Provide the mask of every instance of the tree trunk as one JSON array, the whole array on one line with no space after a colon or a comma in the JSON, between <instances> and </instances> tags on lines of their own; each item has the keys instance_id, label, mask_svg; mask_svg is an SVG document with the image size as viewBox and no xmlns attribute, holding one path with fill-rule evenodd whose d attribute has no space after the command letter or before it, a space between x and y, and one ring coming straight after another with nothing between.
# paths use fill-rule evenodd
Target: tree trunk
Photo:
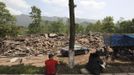
<instances>
[{"instance_id":1,"label":"tree trunk","mask_svg":"<svg viewBox=\"0 0 134 75\"><path fill-rule=\"evenodd\" d=\"M70 33L69 46L69 67L72 68L74 67L74 51L75 37L75 18L74 9L75 5L74 4L74 0L69 0L69 7L70 21Z\"/></svg>"}]
</instances>

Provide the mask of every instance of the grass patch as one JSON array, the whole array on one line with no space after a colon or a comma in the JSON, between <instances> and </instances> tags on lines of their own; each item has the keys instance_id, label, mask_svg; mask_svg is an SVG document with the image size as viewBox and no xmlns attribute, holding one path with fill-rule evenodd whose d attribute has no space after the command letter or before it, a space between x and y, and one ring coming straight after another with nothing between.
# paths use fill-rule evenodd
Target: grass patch
<instances>
[{"instance_id":1,"label":"grass patch","mask_svg":"<svg viewBox=\"0 0 134 75\"><path fill-rule=\"evenodd\" d=\"M44 72L44 71L43 67L37 67L30 65L24 65L23 64L19 65L7 66L0 66L0 73L3 74L43 74Z\"/></svg>"},{"instance_id":2,"label":"grass patch","mask_svg":"<svg viewBox=\"0 0 134 75\"><path fill-rule=\"evenodd\" d=\"M45 67L37 67L30 65L25 65L21 64L21 65L6 66L0 66L0 74L44 74ZM129 73L134 73L134 64L108 64L106 68L103 72L104 73L128 73L131 72ZM72 69L69 68L67 64L61 64L57 66L57 70L59 74L81 74L80 69L85 67L85 65L77 65Z\"/></svg>"}]
</instances>

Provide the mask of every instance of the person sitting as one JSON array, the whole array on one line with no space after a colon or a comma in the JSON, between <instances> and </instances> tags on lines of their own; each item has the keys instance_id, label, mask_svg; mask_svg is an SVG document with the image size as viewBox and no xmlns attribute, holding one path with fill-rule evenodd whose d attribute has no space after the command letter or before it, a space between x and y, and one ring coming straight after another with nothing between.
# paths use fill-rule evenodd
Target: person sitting
<instances>
[{"instance_id":1,"label":"person sitting","mask_svg":"<svg viewBox=\"0 0 134 75\"><path fill-rule=\"evenodd\" d=\"M100 73L101 73L104 66L103 64L102 66L103 62L104 61L102 61L97 53L91 53L89 57L89 60L87 64L86 63L86 68L91 74L96 75L100 75Z\"/></svg>"},{"instance_id":2,"label":"person sitting","mask_svg":"<svg viewBox=\"0 0 134 75\"><path fill-rule=\"evenodd\" d=\"M54 54L50 54L48 55L49 59L45 61L46 71L45 75L56 75L57 70L55 69L57 69L58 61L56 60L54 60Z\"/></svg>"}]
</instances>

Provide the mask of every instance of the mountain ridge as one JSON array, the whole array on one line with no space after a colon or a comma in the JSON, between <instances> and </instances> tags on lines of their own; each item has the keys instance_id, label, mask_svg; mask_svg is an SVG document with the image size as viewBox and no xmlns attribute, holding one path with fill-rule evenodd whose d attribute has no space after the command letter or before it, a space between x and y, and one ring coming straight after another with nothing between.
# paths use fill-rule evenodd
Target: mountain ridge
<instances>
[{"instance_id":1,"label":"mountain ridge","mask_svg":"<svg viewBox=\"0 0 134 75\"><path fill-rule=\"evenodd\" d=\"M32 19L28 16L30 15L21 14L23 15L15 15L17 23L16 21L16 23L17 25L22 26L28 26L32 21ZM55 21L62 20L65 24L67 22L68 18L66 17L59 17L55 16L51 17L47 16L42 16L42 21ZM80 24L81 23L95 23L96 21L97 20L91 19L86 19L80 18L76 18L76 23Z\"/></svg>"}]
</instances>

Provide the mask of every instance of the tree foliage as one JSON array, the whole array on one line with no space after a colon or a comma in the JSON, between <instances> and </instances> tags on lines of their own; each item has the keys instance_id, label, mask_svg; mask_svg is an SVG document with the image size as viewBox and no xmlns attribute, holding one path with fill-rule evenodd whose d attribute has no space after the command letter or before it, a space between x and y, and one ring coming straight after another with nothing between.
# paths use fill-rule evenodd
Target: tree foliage
<instances>
[{"instance_id":1,"label":"tree foliage","mask_svg":"<svg viewBox=\"0 0 134 75\"><path fill-rule=\"evenodd\" d=\"M99 20L95 23L90 23L86 26L85 31L85 33L89 33L90 31L95 32L102 32L102 24L100 20Z\"/></svg>"},{"instance_id":2,"label":"tree foliage","mask_svg":"<svg viewBox=\"0 0 134 75\"><path fill-rule=\"evenodd\" d=\"M9 10L6 9L6 5L4 3L0 2L0 24L14 24L15 22L15 17L14 17L10 14Z\"/></svg>"},{"instance_id":3,"label":"tree foliage","mask_svg":"<svg viewBox=\"0 0 134 75\"><path fill-rule=\"evenodd\" d=\"M33 6L31 7L32 11L30 13L30 17L32 18L32 22L29 26L28 29L29 27L29 33L40 33L42 30L41 23L40 25L41 21L41 10L35 6Z\"/></svg>"},{"instance_id":4,"label":"tree foliage","mask_svg":"<svg viewBox=\"0 0 134 75\"><path fill-rule=\"evenodd\" d=\"M118 23L117 26L118 24L117 33L134 33L134 19L130 20L126 20L125 22L125 20Z\"/></svg>"},{"instance_id":5,"label":"tree foliage","mask_svg":"<svg viewBox=\"0 0 134 75\"><path fill-rule=\"evenodd\" d=\"M15 24L16 20L15 21L15 17L10 14L9 10L6 9L6 5L4 3L0 2L0 35L1 37L8 36L14 36L18 34L18 28Z\"/></svg>"},{"instance_id":6,"label":"tree foliage","mask_svg":"<svg viewBox=\"0 0 134 75\"><path fill-rule=\"evenodd\" d=\"M111 33L115 32L115 28L114 24L113 20L114 21L113 17L109 16L107 16L107 17L103 19L102 24L103 25L102 28L103 32Z\"/></svg>"},{"instance_id":7,"label":"tree foliage","mask_svg":"<svg viewBox=\"0 0 134 75\"><path fill-rule=\"evenodd\" d=\"M63 24L62 20L58 20L60 21L55 21L50 24L52 25L49 25L49 32L52 33L65 33L66 31L66 27L64 23Z\"/></svg>"},{"instance_id":8,"label":"tree foliage","mask_svg":"<svg viewBox=\"0 0 134 75\"><path fill-rule=\"evenodd\" d=\"M76 24L76 33L79 34L83 34L84 32L84 26L79 24Z\"/></svg>"}]
</instances>

